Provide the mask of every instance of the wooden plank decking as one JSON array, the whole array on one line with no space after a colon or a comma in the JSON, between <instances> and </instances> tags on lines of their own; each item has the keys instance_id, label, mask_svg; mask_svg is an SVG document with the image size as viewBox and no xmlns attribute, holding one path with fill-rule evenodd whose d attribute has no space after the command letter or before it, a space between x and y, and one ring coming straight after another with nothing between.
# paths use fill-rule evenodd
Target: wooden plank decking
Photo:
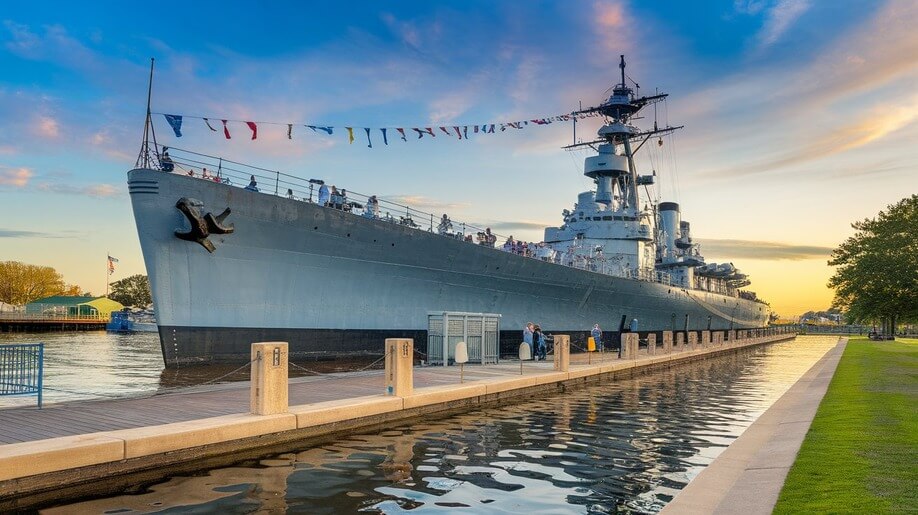
<instances>
[{"instance_id":1,"label":"wooden plank decking","mask_svg":"<svg viewBox=\"0 0 918 515\"><path fill-rule=\"evenodd\" d=\"M68 402L47 405L41 409L34 407L20 407L0 409L0 444L5 444L105 431L157 425L239 413L247 413L249 409L249 381L201 387L192 387L181 391L143 397ZM292 406L371 395L384 393L384 373L381 369L370 371L295 378L290 380L288 403ZM414 383L416 388L459 383L459 367L425 367L414 369ZM519 375L519 361L497 365L465 367L465 381ZM553 364L549 362L527 362L524 366L527 371L551 372ZM613 359L610 353L606 359Z\"/></svg>"}]
</instances>

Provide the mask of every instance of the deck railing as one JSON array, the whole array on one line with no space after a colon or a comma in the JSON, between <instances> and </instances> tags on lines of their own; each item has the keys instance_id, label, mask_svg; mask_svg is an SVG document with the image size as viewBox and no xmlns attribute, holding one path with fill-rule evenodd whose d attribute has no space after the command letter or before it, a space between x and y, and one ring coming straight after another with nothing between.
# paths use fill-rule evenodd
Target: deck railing
<instances>
[{"instance_id":1,"label":"deck railing","mask_svg":"<svg viewBox=\"0 0 918 515\"><path fill-rule=\"evenodd\" d=\"M246 187L254 178L259 192L314 203L318 201L318 189L325 181L317 179L306 179L282 172L254 166L174 147L168 147L171 154L170 159L174 168L171 173L183 174L231 186ZM347 189L343 201L330 203L342 210L353 214L387 221L419 230L434 233L509 252L502 244L509 237L492 232L491 243L484 237L486 229L474 224L450 220L450 230L443 230L440 216L412 208L384 198L377 198L379 208L376 214L368 212L366 206L369 195ZM670 274L652 269L636 270L623 269L618 263L603 258L580 255L566 255L557 251L549 259L534 250L526 253L514 252L523 256L601 274L669 285L674 285ZM736 296L735 292L723 292L724 294Z\"/></svg>"}]
</instances>

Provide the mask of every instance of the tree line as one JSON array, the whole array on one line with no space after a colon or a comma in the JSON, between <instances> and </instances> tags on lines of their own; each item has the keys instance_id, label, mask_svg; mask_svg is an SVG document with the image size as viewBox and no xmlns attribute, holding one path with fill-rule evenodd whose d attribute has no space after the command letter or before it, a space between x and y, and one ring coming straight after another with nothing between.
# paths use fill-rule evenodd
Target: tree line
<instances>
[{"instance_id":1,"label":"tree line","mask_svg":"<svg viewBox=\"0 0 918 515\"><path fill-rule=\"evenodd\" d=\"M835 290L833 306L843 310L851 323L880 323L885 334L893 334L898 324L918 322L918 195L913 195L887 207L874 218L865 219L851 224L856 233L834 250L828 264L837 268L827 285Z\"/></svg>"},{"instance_id":2,"label":"tree line","mask_svg":"<svg viewBox=\"0 0 918 515\"><path fill-rule=\"evenodd\" d=\"M0 302L16 305L24 305L39 299L54 296L81 296L92 297L91 293L83 290L80 286L66 283L61 273L52 267L28 264L16 261L2 261L0 265ZM152 303L148 279L145 275L137 274L111 283L108 297L126 306L145 307Z\"/></svg>"}]
</instances>

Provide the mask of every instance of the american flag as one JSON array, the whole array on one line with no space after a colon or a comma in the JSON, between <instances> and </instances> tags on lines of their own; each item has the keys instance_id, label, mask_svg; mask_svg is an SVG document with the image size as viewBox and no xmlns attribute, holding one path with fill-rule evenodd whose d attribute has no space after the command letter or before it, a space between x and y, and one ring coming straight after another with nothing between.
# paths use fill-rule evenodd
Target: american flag
<instances>
[{"instance_id":1,"label":"american flag","mask_svg":"<svg viewBox=\"0 0 918 515\"><path fill-rule=\"evenodd\" d=\"M108 256L108 267L109 275L113 274L115 270L115 268L114 264L119 262L120 261L116 258L109 255Z\"/></svg>"}]
</instances>

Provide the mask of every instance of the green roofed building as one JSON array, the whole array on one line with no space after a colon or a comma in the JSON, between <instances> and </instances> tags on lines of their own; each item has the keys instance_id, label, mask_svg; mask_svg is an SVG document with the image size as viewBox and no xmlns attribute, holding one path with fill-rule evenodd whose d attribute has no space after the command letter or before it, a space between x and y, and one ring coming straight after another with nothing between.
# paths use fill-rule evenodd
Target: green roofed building
<instances>
[{"instance_id":1,"label":"green roofed building","mask_svg":"<svg viewBox=\"0 0 918 515\"><path fill-rule=\"evenodd\" d=\"M123 309L123 305L106 297L70 296L53 296L36 300L25 305L26 314L39 314L63 316L98 316L106 319L110 317L111 312Z\"/></svg>"}]
</instances>

